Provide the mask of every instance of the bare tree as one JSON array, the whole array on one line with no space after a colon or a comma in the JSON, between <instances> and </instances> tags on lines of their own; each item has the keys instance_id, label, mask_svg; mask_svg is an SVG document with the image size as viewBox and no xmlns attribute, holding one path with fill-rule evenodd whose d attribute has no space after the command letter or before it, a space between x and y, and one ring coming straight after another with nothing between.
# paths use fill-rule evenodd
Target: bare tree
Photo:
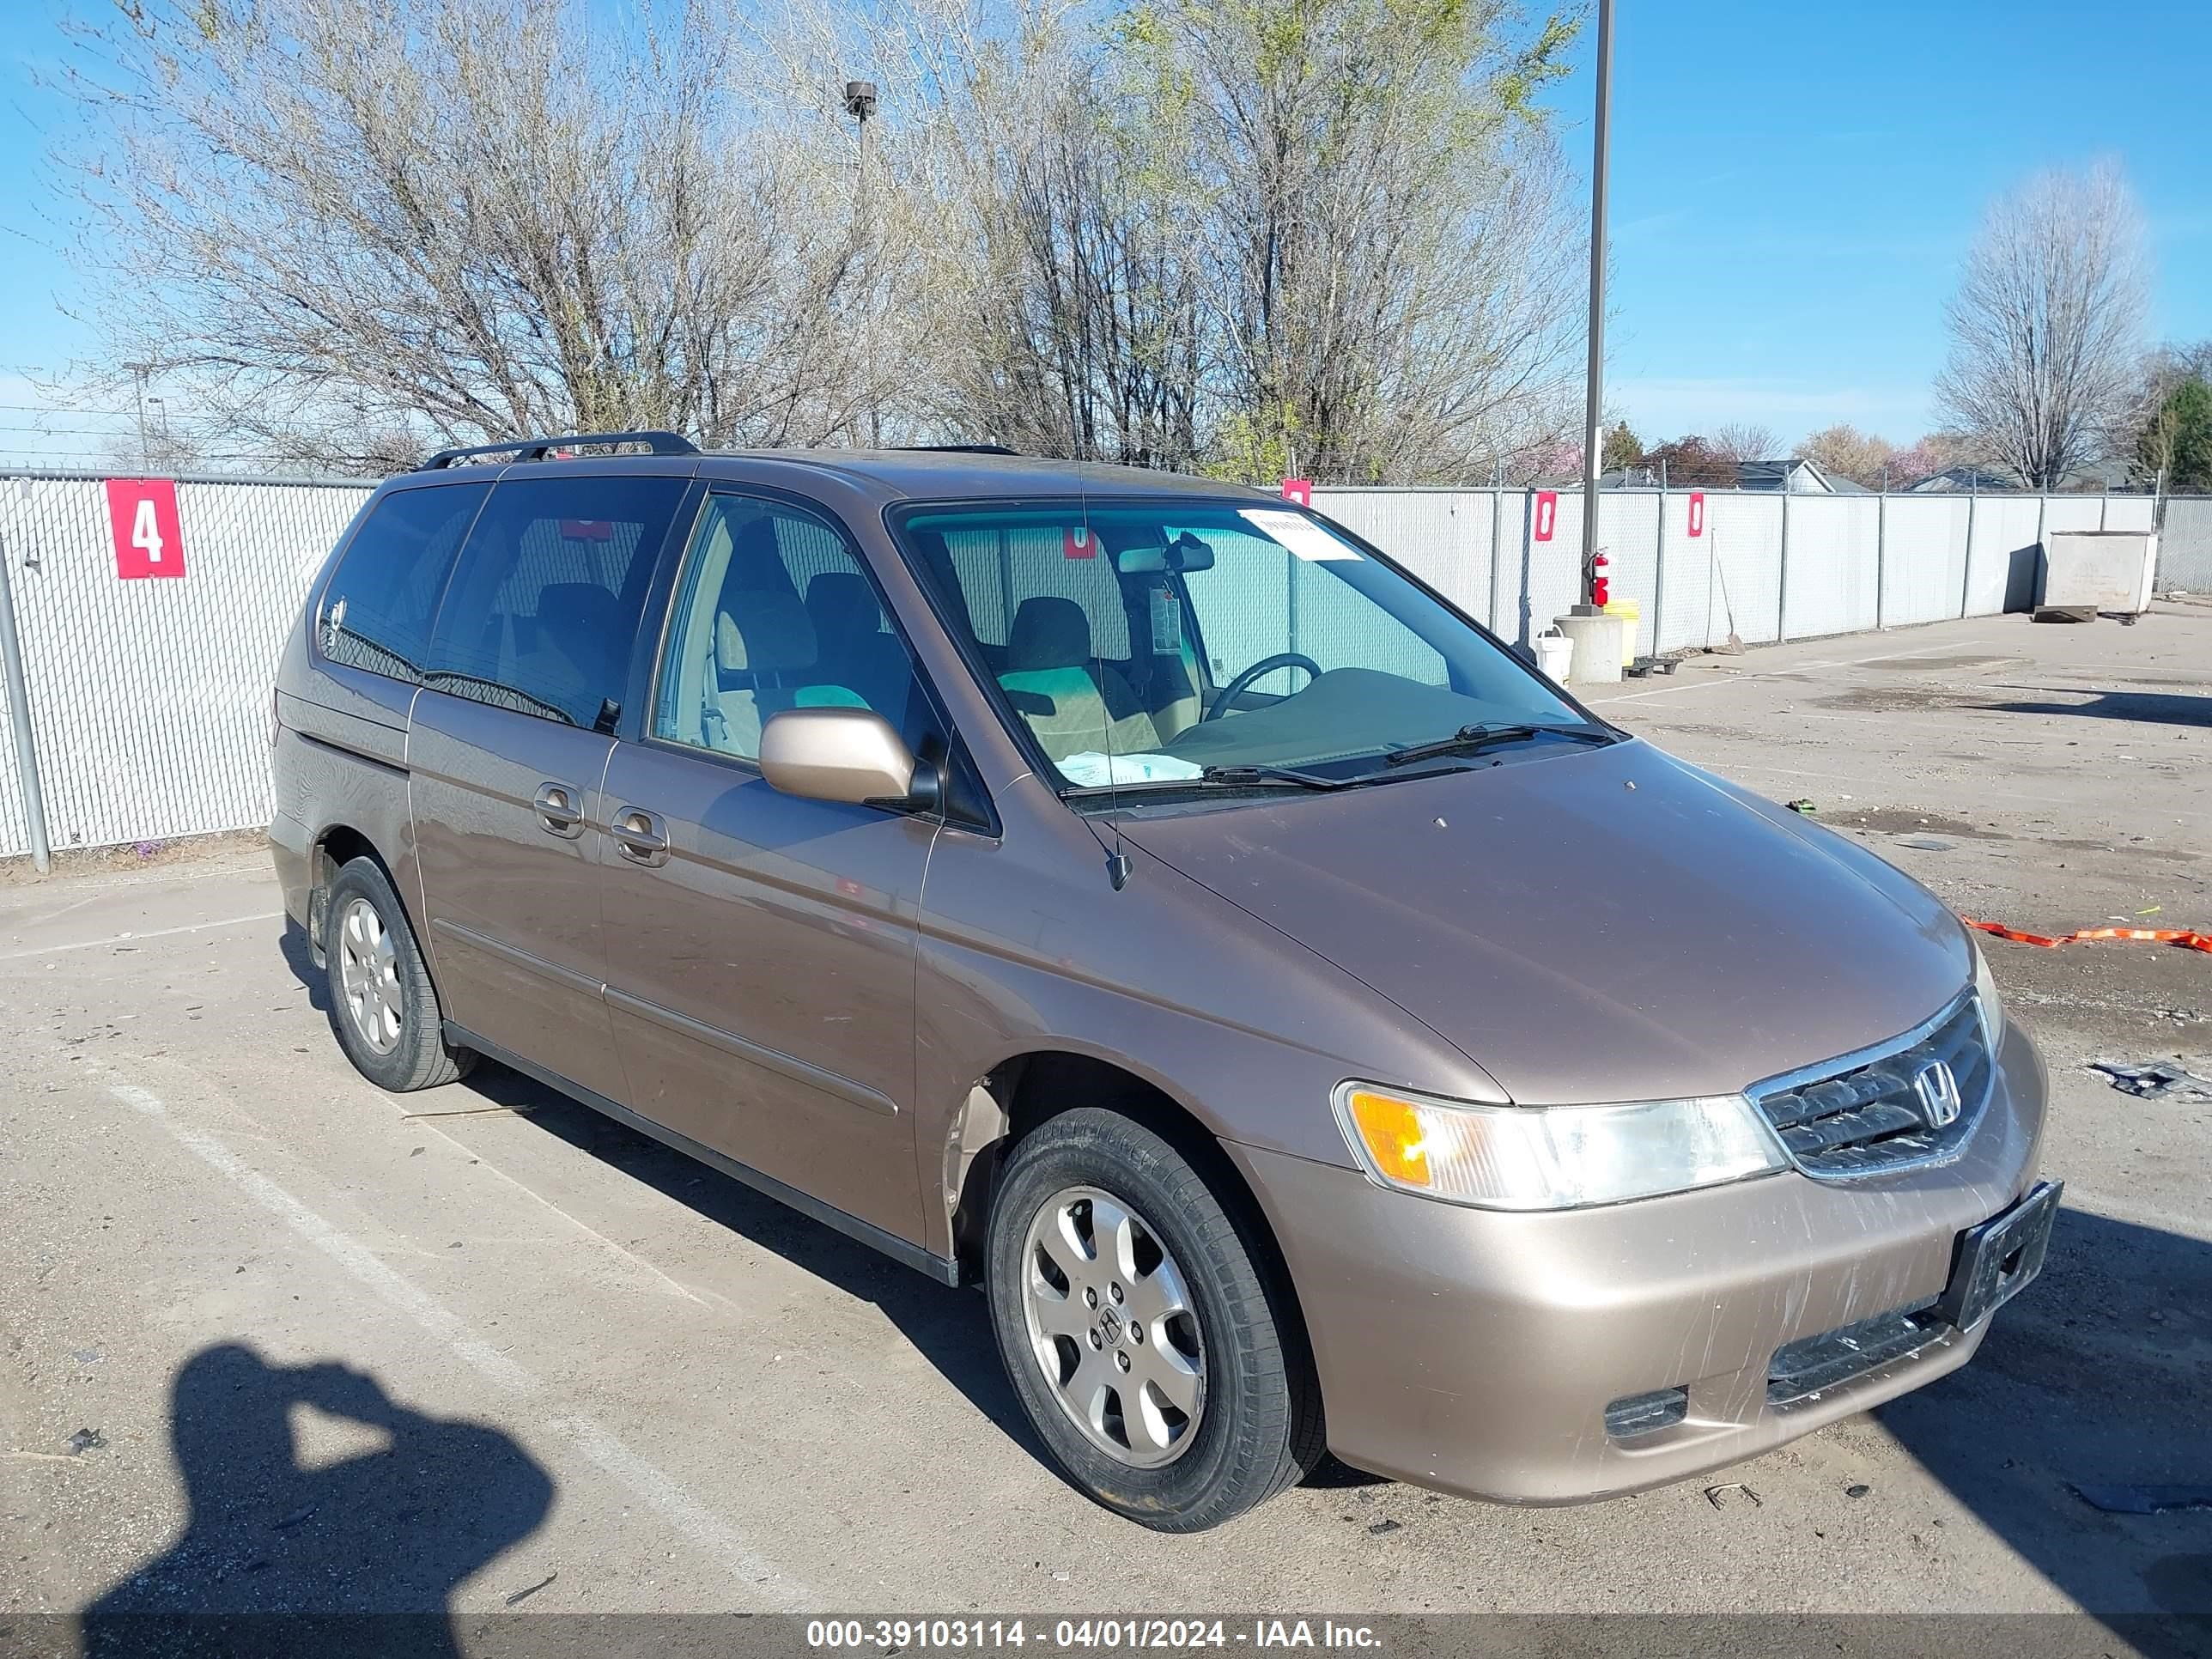
<instances>
[{"instance_id":1,"label":"bare tree","mask_svg":"<svg viewBox=\"0 0 2212 1659\"><path fill-rule=\"evenodd\" d=\"M150 361L196 394L199 425L311 464L386 468L435 441L489 441L532 432L672 425L715 441L805 441L851 433L869 397L847 314L860 300L856 216L825 205L852 198L833 134L808 143L763 126L726 89L746 80L731 38L702 9L619 23L577 0L153 0L78 34L78 58L64 82L86 119L61 159L91 212L80 256L104 301L98 314L116 357Z\"/></svg>"},{"instance_id":2,"label":"bare tree","mask_svg":"<svg viewBox=\"0 0 2212 1659\"><path fill-rule=\"evenodd\" d=\"M1940 403L1959 427L1978 436L2032 488L2056 488L2070 468L2095 457L2125 416L2131 391L2147 291L2142 227L2131 193L2117 167L2105 162L2083 173L2058 170L2039 174L1991 206L1967 259L1960 289L1946 310L1953 345L1936 386Z\"/></svg>"},{"instance_id":3,"label":"bare tree","mask_svg":"<svg viewBox=\"0 0 2212 1659\"><path fill-rule=\"evenodd\" d=\"M1779 453L1779 444L1771 428L1750 422L1729 422L1718 427L1706 441L1708 450L1715 458L1732 464L1772 459Z\"/></svg>"},{"instance_id":4,"label":"bare tree","mask_svg":"<svg viewBox=\"0 0 2212 1659\"><path fill-rule=\"evenodd\" d=\"M1292 463L1317 477L1367 481L1473 476L1556 426L1571 361L1580 258L1566 171L1529 100L1533 89L1556 73L1572 27L1553 19L1526 40L1512 38L1497 0L1384 4L1370 0L1276 0L1227 9L1204 0L1162 0L1131 15L1117 41L1146 124L1189 134L1190 187L1204 198L1214 267L1207 301L1223 332L1226 406L1217 459L1226 471L1263 477Z\"/></svg>"},{"instance_id":5,"label":"bare tree","mask_svg":"<svg viewBox=\"0 0 2212 1659\"><path fill-rule=\"evenodd\" d=\"M1270 0L1243 10L1174 0L1104 20L1076 0L802 0L769 9L690 0L668 13L574 0L133 0L106 24L83 28L65 85L84 118L61 158L90 212L80 252L113 362L151 362L221 446L326 467L388 468L434 441L495 441L529 432L665 424L720 444L994 437L1037 451L1267 477L1290 463L1337 478L1467 477L1569 426L1580 258L1566 174L1532 98L1559 67L1570 30L1556 20L1520 37L1499 0ZM863 77L880 88L865 171L842 88Z\"/></svg>"},{"instance_id":6,"label":"bare tree","mask_svg":"<svg viewBox=\"0 0 2212 1659\"><path fill-rule=\"evenodd\" d=\"M1808 434L1796 446L1792 453L1798 457L1813 462L1832 475L1843 477L1869 488L1877 488L1901 470L1894 445L1878 435L1863 432L1846 423L1840 423Z\"/></svg>"}]
</instances>

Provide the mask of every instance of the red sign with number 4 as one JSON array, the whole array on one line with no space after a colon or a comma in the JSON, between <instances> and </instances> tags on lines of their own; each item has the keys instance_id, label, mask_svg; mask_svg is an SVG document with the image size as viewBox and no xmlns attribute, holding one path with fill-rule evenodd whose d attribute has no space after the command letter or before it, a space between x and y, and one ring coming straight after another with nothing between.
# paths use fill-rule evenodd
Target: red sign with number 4
<instances>
[{"instance_id":1,"label":"red sign with number 4","mask_svg":"<svg viewBox=\"0 0 2212 1659\"><path fill-rule=\"evenodd\" d=\"M174 481L165 479L110 479L106 486L118 578L125 580L185 576L185 568Z\"/></svg>"}]
</instances>

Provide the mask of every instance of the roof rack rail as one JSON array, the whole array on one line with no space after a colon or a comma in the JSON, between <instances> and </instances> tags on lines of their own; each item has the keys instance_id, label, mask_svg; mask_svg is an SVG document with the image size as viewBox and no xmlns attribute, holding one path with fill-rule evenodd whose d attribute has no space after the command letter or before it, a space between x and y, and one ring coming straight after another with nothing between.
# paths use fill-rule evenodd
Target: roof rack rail
<instances>
[{"instance_id":1,"label":"roof rack rail","mask_svg":"<svg viewBox=\"0 0 2212 1659\"><path fill-rule=\"evenodd\" d=\"M944 453L1018 456L1020 452L1003 445L993 443L951 443L898 446L893 447L908 453Z\"/></svg>"},{"instance_id":2,"label":"roof rack rail","mask_svg":"<svg viewBox=\"0 0 2212 1659\"><path fill-rule=\"evenodd\" d=\"M560 449L585 446L643 445L647 453L657 455L696 455L702 453L695 444L674 432L658 429L640 430L520 439L477 446L447 448L430 456L414 470L420 471L440 470L479 456L511 454L516 462L542 461Z\"/></svg>"}]
</instances>

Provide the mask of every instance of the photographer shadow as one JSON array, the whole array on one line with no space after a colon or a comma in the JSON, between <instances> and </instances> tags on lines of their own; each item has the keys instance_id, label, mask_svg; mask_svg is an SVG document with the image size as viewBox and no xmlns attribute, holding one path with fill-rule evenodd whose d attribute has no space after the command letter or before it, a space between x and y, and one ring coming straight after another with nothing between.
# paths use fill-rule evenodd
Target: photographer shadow
<instances>
[{"instance_id":1,"label":"photographer shadow","mask_svg":"<svg viewBox=\"0 0 2212 1659\"><path fill-rule=\"evenodd\" d=\"M172 1437L190 1507L186 1528L169 1548L101 1595L81 1616L86 1659L160 1652L373 1656L457 1655L448 1606L455 1589L539 1526L556 1490L551 1479L511 1437L486 1425L428 1416L395 1403L373 1377L332 1361L294 1367L273 1364L242 1344L207 1347L185 1363L173 1382ZM293 1420L301 1406L335 1418L348 1445L382 1441L310 1468L303 1463Z\"/></svg>"}]
</instances>

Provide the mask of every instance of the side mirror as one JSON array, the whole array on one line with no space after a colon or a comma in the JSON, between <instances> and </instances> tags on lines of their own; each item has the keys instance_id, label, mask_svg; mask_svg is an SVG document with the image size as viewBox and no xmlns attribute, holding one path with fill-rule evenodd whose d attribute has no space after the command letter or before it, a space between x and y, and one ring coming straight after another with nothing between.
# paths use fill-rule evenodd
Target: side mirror
<instances>
[{"instance_id":1,"label":"side mirror","mask_svg":"<svg viewBox=\"0 0 2212 1659\"><path fill-rule=\"evenodd\" d=\"M764 777L774 788L795 796L833 802L907 804L913 800L922 769L895 729L880 715L867 708L836 706L792 709L774 714L763 726L759 761Z\"/></svg>"}]
</instances>

